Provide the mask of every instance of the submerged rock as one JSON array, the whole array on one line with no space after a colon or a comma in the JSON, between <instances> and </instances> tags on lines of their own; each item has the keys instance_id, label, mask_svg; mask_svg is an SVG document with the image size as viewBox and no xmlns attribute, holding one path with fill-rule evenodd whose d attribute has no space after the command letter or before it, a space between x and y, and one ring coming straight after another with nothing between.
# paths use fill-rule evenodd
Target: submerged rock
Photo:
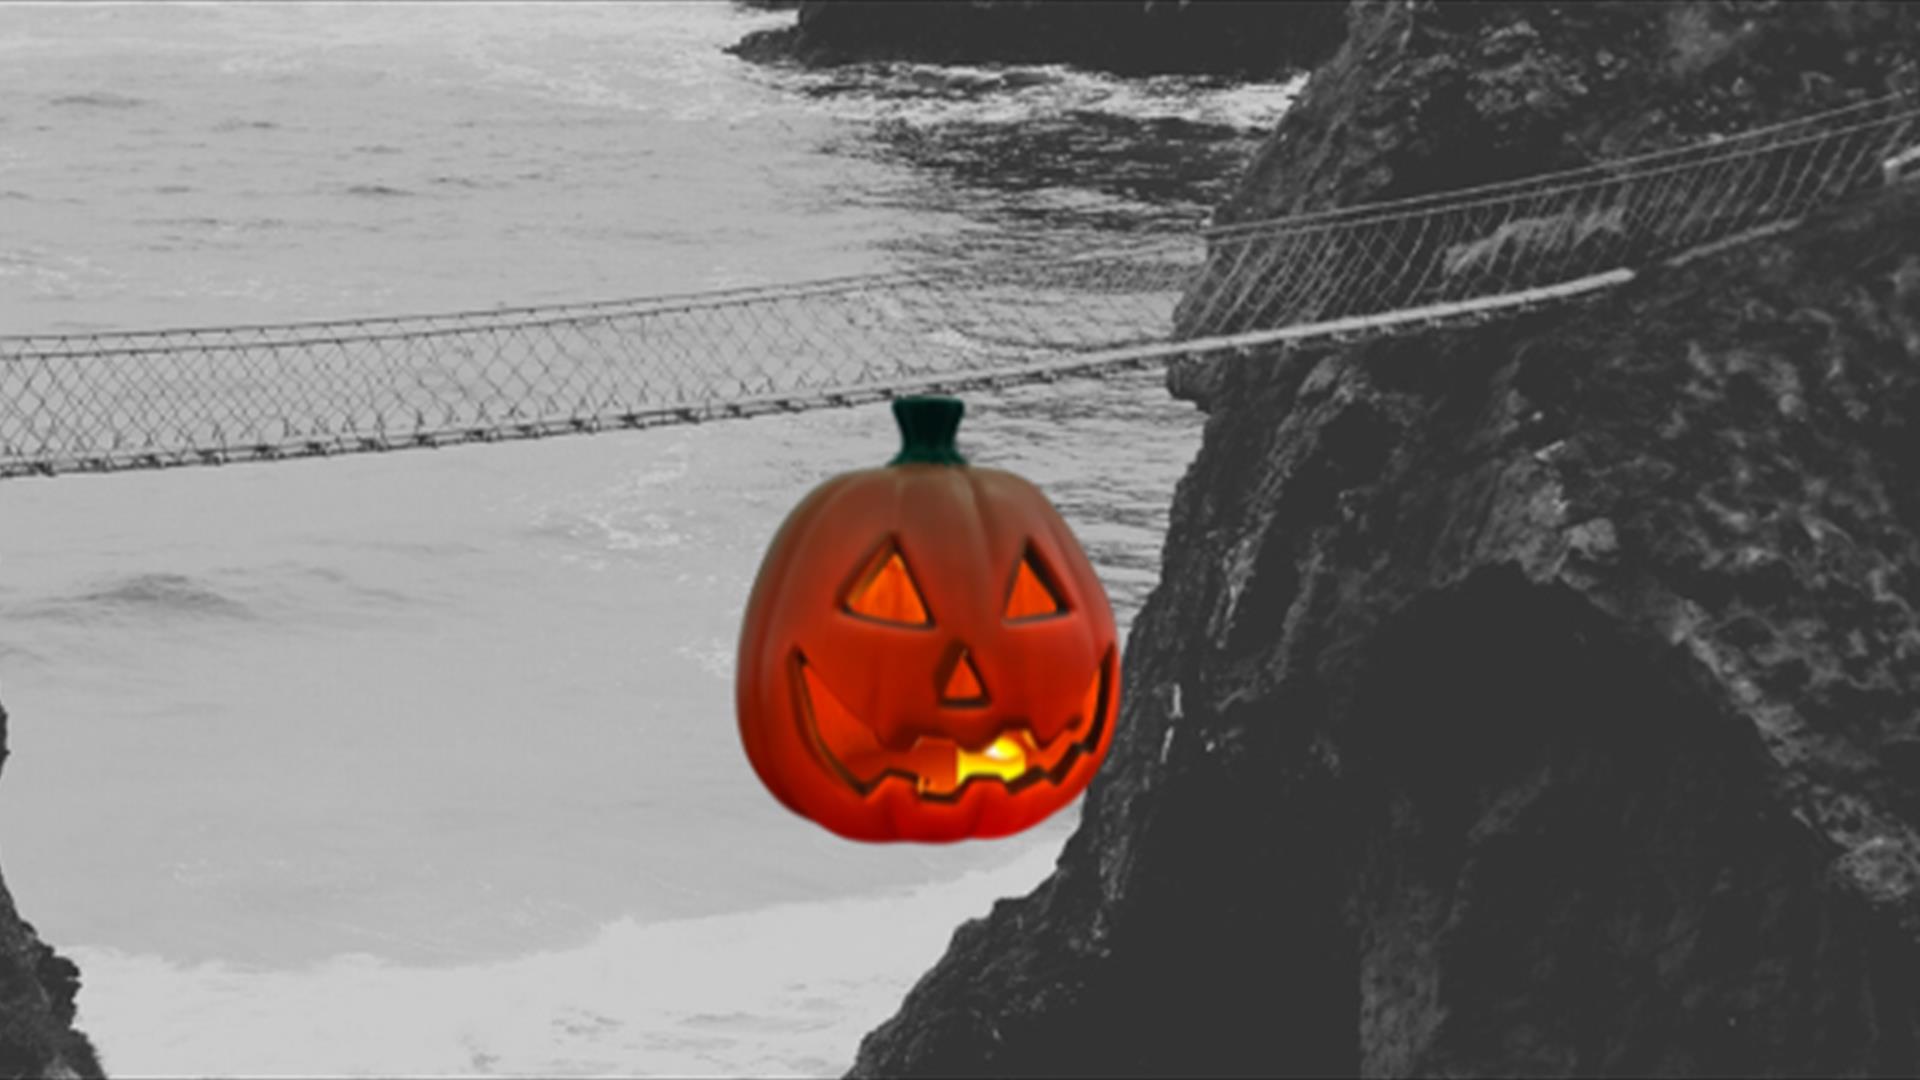
<instances>
[{"instance_id":1,"label":"submerged rock","mask_svg":"<svg viewBox=\"0 0 1920 1080\"><path fill-rule=\"evenodd\" d=\"M103 1073L95 1052L87 1037L73 1027L80 980L77 967L40 940L32 926L20 917L4 881L0 879L0 1076L101 1077ZM6 760L6 711L0 707L0 767Z\"/></svg>"},{"instance_id":2,"label":"submerged rock","mask_svg":"<svg viewBox=\"0 0 1920 1080\"><path fill-rule=\"evenodd\" d=\"M1175 385L1210 411L1203 447L1177 490L1162 572L1129 640L1121 731L1052 878L957 930L949 951L862 1046L852 1074L1915 1074L1920 1057L1920 184L1855 201L1775 236L1662 267L1579 307L1346 347L1297 348L1186 364ZM1359 5L1346 46L1315 77L1228 213L1259 215L1409 193L1452 157L1405 141L1443 119L1456 146L1514 148L1454 167L1464 183L1656 146L1742 110L1743 124L1797 113L1824 95L1869 96L1910 73L1915 37L1888 40L1898 5L1671 5ZM1454 91L1495 82L1476 56L1529 17L1541 27L1510 108ZM1660 96L1595 91L1585 63L1667 64L1701 49L1679 66L1617 75ZM1768 65L1791 31L1802 35L1802 69ZM1530 99L1566 102L1523 138ZM1547 26L1560 17L1590 21L1584 35Z\"/></svg>"}]
</instances>

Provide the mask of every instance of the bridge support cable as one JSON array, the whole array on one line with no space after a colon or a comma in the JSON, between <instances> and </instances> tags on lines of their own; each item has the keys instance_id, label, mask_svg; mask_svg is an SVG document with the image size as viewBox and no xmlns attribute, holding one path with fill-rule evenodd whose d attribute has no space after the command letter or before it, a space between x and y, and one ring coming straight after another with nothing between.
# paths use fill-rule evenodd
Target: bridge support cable
<instances>
[{"instance_id":1,"label":"bridge support cable","mask_svg":"<svg viewBox=\"0 0 1920 1080\"><path fill-rule=\"evenodd\" d=\"M1244 223L1043 259L993 259L917 273L857 276L777 287L521 308L263 325L0 338L0 477L263 460L632 428L874 401L905 392L1003 387L1280 344L1353 338L1474 319L1577 297L1631 279L1632 269L1775 228L1867 188L1915 181L1920 104L1892 97L1689 147L1481 188Z\"/></svg>"}]
</instances>

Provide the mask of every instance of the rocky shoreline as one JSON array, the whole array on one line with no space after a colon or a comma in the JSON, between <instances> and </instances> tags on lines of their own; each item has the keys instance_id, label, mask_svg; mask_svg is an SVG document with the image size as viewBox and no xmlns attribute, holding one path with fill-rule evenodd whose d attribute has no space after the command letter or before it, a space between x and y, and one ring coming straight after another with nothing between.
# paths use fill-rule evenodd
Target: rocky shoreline
<instances>
[{"instance_id":1,"label":"rocky shoreline","mask_svg":"<svg viewBox=\"0 0 1920 1080\"><path fill-rule=\"evenodd\" d=\"M1209 414L1203 447L1177 491L1161 578L1129 640L1119 739L1050 880L958 929L947 954L861 1047L852 1076L1019 1074L1911 1075L1920 1068L1920 498L1920 186L1898 185L1783 233L1668 267L1576 308L1353 346L1304 347L1181 364L1169 383ZM1920 17L1897 4L1673 4L1355 4L1342 48L1319 68L1220 218L1231 221L1455 188L1673 145L1911 87Z\"/></svg>"},{"instance_id":2,"label":"rocky shoreline","mask_svg":"<svg viewBox=\"0 0 1920 1080\"><path fill-rule=\"evenodd\" d=\"M4 882L0 877L0 1076L103 1077L96 1052L87 1037L73 1026L81 975L75 965L41 940L31 924L22 919ZM7 758L7 713L0 705L0 773Z\"/></svg>"}]
</instances>

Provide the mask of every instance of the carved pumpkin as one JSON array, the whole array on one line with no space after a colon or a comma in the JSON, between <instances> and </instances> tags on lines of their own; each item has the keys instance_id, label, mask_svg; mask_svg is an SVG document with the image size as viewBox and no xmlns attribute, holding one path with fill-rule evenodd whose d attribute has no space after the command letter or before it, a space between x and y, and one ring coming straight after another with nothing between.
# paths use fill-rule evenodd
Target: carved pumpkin
<instances>
[{"instance_id":1,"label":"carved pumpkin","mask_svg":"<svg viewBox=\"0 0 1920 1080\"><path fill-rule=\"evenodd\" d=\"M948 841L1013 834L1044 819L1084 790L1106 754L1117 714L1119 676L1116 632L1105 591L1067 525L1036 487L1012 473L968 465L952 443L963 405L950 398L905 398L893 403L905 446L889 465L834 477L809 494L789 516L771 543L747 606L737 668L737 711L745 752L764 784L786 807L849 839Z\"/></svg>"}]
</instances>

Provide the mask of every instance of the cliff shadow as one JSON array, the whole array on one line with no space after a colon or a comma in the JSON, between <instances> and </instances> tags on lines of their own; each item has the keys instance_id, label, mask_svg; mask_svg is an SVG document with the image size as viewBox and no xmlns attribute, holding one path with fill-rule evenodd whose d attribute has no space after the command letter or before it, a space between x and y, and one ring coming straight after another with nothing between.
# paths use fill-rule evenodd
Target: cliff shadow
<instances>
[{"instance_id":1,"label":"cliff shadow","mask_svg":"<svg viewBox=\"0 0 1920 1080\"><path fill-rule=\"evenodd\" d=\"M1706 692L1683 650L1631 638L1623 624L1564 588L1535 586L1502 569L1416 602L1379 636L1361 676L1346 751L1358 801L1350 912L1358 959L1360 1074L1751 1075L1893 1071L1913 1053L1913 978L1903 948L1875 940L1860 900L1831 884L1826 853L1792 813L1780 772L1751 722Z\"/></svg>"}]
</instances>

